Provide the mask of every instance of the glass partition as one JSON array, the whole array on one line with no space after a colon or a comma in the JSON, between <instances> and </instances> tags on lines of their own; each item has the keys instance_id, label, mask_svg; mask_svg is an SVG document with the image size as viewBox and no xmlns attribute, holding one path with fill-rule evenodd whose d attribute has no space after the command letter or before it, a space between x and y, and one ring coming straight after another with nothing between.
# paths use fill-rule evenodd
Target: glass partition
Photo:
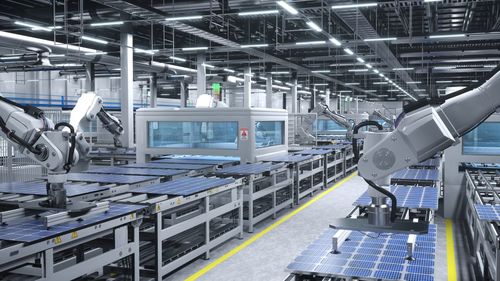
<instances>
[{"instance_id":1,"label":"glass partition","mask_svg":"<svg viewBox=\"0 0 500 281\"><path fill-rule=\"evenodd\" d=\"M148 124L148 146L152 148L188 148L211 149L238 149L238 122L234 121L228 122L221 121L213 122L187 121L150 121Z\"/></svg>"},{"instance_id":2,"label":"glass partition","mask_svg":"<svg viewBox=\"0 0 500 281\"><path fill-rule=\"evenodd\" d=\"M318 119L316 128L317 132L323 133L326 132L347 132L347 129L336 122L332 120L328 119Z\"/></svg>"},{"instance_id":3,"label":"glass partition","mask_svg":"<svg viewBox=\"0 0 500 281\"><path fill-rule=\"evenodd\" d=\"M260 148L273 146L278 145L284 145L284 121L257 121L255 124L255 134L256 148Z\"/></svg>"},{"instance_id":4,"label":"glass partition","mask_svg":"<svg viewBox=\"0 0 500 281\"><path fill-rule=\"evenodd\" d=\"M485 122L470 132L465 135L462 142L463 146L463 154L476 155L500 155L500 122Z\"/></svg>"}]
</instances>

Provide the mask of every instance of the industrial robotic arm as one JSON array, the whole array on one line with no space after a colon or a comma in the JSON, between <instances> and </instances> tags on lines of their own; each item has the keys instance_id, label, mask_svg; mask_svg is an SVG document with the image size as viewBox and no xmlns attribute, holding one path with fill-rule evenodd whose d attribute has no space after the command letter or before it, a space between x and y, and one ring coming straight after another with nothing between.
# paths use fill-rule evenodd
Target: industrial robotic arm
<instances>
[{"instance_id":1,"label":"industrial robotic arm","mask_svg":"<svg viewBox=\"0 0 500 281\"><path fill-rule=\"evenodd\" d=\"M337 222L334 227L349 229L368 230L383 232L415 232L420 233L428 231L426 226L419 223L403 222L396 222L396 203L395 197L382 187L390 184L390 177L394 172L418 163L459 142L459 138L479 125L500 107L500 73L499 71L482 85L474 89L453 94L440 100L438 104L431 104L425 100L416 103L399 118L394 131L390 132L367 132L365 136L365 146L366 153L360 157L358 164L359 173L369 185L368 192L372 199L372 204L368 213L368 222L360 222L356 224L347 220ZM392 207L388 207L385 202L387 197L391 197Z\"/></svg>"},{"instance_id":2,"label":"industrial robotic arm","mask_svg":"<svg viewBox=\"0 0 500 281\"><path fill-rule=\"evenodd\" d=\"M343 116L330 110L327 104L322 103L318 103L310 113L315 113L319 116L325 116L347 129L346 137L349 138L352 134L352 124ZM313 142L315 138L310 131L313 127L314 123L317 119L311 116L304 119L301 125L301 134Z\"/></svg>"},{"instance_id":3,"label":"industrial robotic arm","mask_svg":"<svg viewBox=\"0 0 500 281\"><path fill-rule=\"evenodd\" d=\"M389 125L391 129L394 128L394 121L393 119L386 116L379 110L374 110L372 114L375 118L382 120L388 124L390 124Z\"/></svg>"}]
</instances>

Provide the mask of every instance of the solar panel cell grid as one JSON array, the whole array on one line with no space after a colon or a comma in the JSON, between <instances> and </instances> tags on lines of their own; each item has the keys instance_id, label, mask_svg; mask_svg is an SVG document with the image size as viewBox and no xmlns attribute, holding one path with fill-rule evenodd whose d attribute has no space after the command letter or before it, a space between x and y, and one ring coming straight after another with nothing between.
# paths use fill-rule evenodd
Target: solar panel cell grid
<instances>
[{"instance_id":1,"label":"solar panel cell grid","mask_svg":"<svg viewBox=\"0 0 500 281\"><path fill-rule=\"evenodd\" d=\"M185 170L163 169L134 168L112 167L101 167L103 168L98 168L86 171L85 173L102 174L130 175L152 176L165 177L179 175L186 174L190 171Z\"/></svg>"},{"instance_id":2,"label":"solar panel cell grid","mask_svg":"<svg viewBox=\"0 0 500 281\"><path fill-rule=\"evenodd\" d=\"M91 182L102 183L130 184L135 184L148 181L157 179L159 177L151 176L142 176L122 175L102 174L80 173L69 173L67 176L67 180L70 181Z\"/></svg>"},{"instance_id":3,"label":"solar panel cell grid","mask_svg":"<svg viewBox=\"0 0 500 281\"><path fill-rule=\"evenodd\" d=\"M500 221L500 206L496 205L490 205L474 204L477 213L480 220L489 221Z\"/></svg>"},{"instance_id":4,"label":"solar panel cell grid","mask_svg":"<svg viewBox=\"0 0 500 281\"><path fill-rule=\"evenodd\" d=\"M143 187L132 190L137 193L142 193L164 195L187 196L208 190L214 188L226 185L234 182L234 179L224 178L210 178L204 177L190 178L189 177L162 183Z\"/></svg>"},{"instance_id":5,"label":"solar panel cell grid","mask_svg":"<svg viewBox=\"0 0 500 281\"><path fill-rule=\"evenodd\" d=\"M299 274L308 274L318 276L352 277L391 280L433 280L436 236L436 225L430 225L428 234L416 236L430 241L420 244L417 238L417 244L415 250L415 261L407 261L406 256L406 241L409 235L401 234L382 234L377 238L373 238L376 233L369 233L370 236L357 232L352 232L348 240L339 248L340 254L331 254L331 239L337 230L330 229L326 231L304 251L288 267L289 271ZM420 279L415 279L415 276L420 276Z\"/></svg>"},{"instance_id":6,"label":"solar panel cell grid","mask_svg":"<svg viewBox=\"0 0 500 281\"><path fill-rule=\"evenodd\" d=\"M15 182L9 183L0 184L0 193L12 193L30 195L46 196L47 194L46 183L42 182L22 183L24 182ZM106 190L107 188L94 185L86 186L66 184L64 186L66 190L68 198L69 197L77 196L81 195Z\"/></svg>"},{"instance_id":7,"label":"solar panel cell grid","mask_svg":"<svg viewBox=\"0 0 500 281\"><path fill-rule=\"evenodd\" d=\"M418 209L438 209L438 204L439 190L434 187L408 186L396 185L389 187L390 191L395 195L397 199L397 203L398 207ZM358 206L367 206L371 204L371 199L367 192L366 192L355 201L353 205ZM388 204L390 204L390 199L388 199Z\"/></svg>"},{"instance_id":8,"label":"solar panel cell grid","mask_svg":"<svg viewBox=\"0 0 500 281\"><path fill-rule=\"evenodd\" d=\"M163 163L153 163L149 162L147 163L138 163L125 165L119 167L128 168L137 168L158 169L163 169L184 170L194 170L209 169L214 167L214 165L205 165L195 164Z\"/></svg>"},{"instance_id":9,"label":"solar panel cell grid","mask_svg":"<svg viewBox=\"0 0 500 281\"><path fill-rule=\"evenodd\" d=\"M394 180L394 179L409 180L421 180L438 181L439 179L439 170L435 169L414 169L406 168L408 169L403 169L394 173L391 178Z\"/></svg>"}]
</instances>

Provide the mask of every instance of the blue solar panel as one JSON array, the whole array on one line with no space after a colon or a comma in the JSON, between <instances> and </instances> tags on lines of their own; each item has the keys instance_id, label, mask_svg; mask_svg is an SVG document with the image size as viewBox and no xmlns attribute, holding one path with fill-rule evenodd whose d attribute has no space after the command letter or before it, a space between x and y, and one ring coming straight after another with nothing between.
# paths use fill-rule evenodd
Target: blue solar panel
<instances>
[{"instance_id":1,"label":"blue solar panel","mask_svg":"<svg viewBox=\"0 0 500 281\"><path fill-rule=\"evenodd\" d=\"M390 186L390 191L395 195L397 199L397 203L398 207L417 209L431 209L438 210L438 202L439 190L435 187L406 186L398 185ZM364 194L355 201L353 205L358 206L369 206L371 203L371 198L366 191ZM392 201L388 198L388 205Z\"/></svg>"},{"instance_id":2,"label":"blue solar panel","mask_svg":"<svg viewBox=\"0 0 500 281\"><path fill-rule=\"evenodd\" d=\"M33 242L57 236L88 226L109 220L142 210L144 206L139 205L115 203L110 203L110 207L108 211L83 219L64 223L47 228L43 224L41 220L33 219L26 220L16 223L12 223L8 225L0 225L0 240L4 240L20 242Z\"/></svg>"},{"instance_id":3,"label":"blue solar panel","mask_svg":"<svg viewBox=\"0 0 500 281\"><path fill-rule=\"evenodd\" d=\"M104 174L129 175L153 176L162 177L174 176L183 175L187 175L189 171L185 170L161 169L136 168L109 167L101 167L103 168L98 168L86 171L83 173Z\"/></svg>"},{"instance_id":4,"label":"blue solar panel","mask_svg":"<svg viewBox=\"0 0 500 281\"><path fill-rule=\"evenodd\" d=\"M480 220L491 221L500 221L500 206L496 205L490 205L474 204L477 213Z\"/></svg>"},{"instance_id":5,"label":"blue solar panel","mask_svg":"<svg viewBox=\"0 0 500 281\"><path fill-rule=\"evenodd\" d=\"M168 195L187 196L208 190L214 188L222 186L233 183L234 181L233 179L225 178L213 178L201 177L191 178L187 177L180 179L171 181L163 183L139 188L133 190L133 192L139 193L143 193L164 195Z\"/></svg>"},{"instance_id":6,"label":"blue solar panel","mask_svg":"<svg viewBox=\"0 0 500 281\"><path fill-rule=\"evenodd\" d=\"M184 170L196 170L209 169L213 168L213 165L188 164L168 163L153 163L150 162L146 163L141 163L143 164L138 163L125 165L119 167L130 168L137 168L158 169L163 169Z\"/></svg>"},{"instance_id":7,"label":"blue solar panel","mask_svg":"<svg viewBox=\"0 0 500 281\"><path fill-rule=\"evenodd\" d=\"M328 229L286 268L293 273L329 277L333 276L347 278L352 277L391 280L433 280L436 238L436 225L430 225L428 234L416 236L424 240L433 241L426 244L417 243L415 249L415 261L406 260L406 249L405 245L408 238L408 234L380 234L370 233L366 235L359 232L351 232L349 240L343 243L339 249L340 254L332 254L331 249L332 237L337 230ZM417 275L421 278L415 279Z\"/></svg>"},{"instance_id":8,"label":"blue solar panel","mask_svg":"<svg viewBox=\"0 0 500 281\"><path fill-rule=\"evenodd\" d=\"M210 159L194 159L174 158L164 158L166 159L162 159L151 161L153 163L169 163L190 164L195 164L214 165L225 165L230 164L237 163L240 161L234 160Z\"/></svg>"},{"instance_id":9,"label":"blue solar panel","mask_svg":"<svg viewBox=\"0 0 500 281\"><path fill-rule=\"evenodd\" d=\"M403 169L394 173L391 178L393 180L417 180L438 181L439 179L439 170L435 169L412 169L406 168L408 169Z\"/></svg>"},{"instance_id":10,"label":"blue solar panel","mask_svg":"<svg viewBox=\"0 0 500 281\"><path fill-rule=\"evenodd\" d=\"M287 163L291 163L293 164L301 162L312 159L312 156L310 155L296 155L291 154L284 156L272 157L264 158L263 161L283 162Z\"/></svg>"},{"instance_id":11,"label":"blue solar panel","mask_svg":"<svg viewBox=\"0 0 500 281\"><path fill-rule=\"evenodd\" d=\"M430 159L423 161L417 164L413 165L413 167L434 167L434 168L439 166L440 164L440 159L438 158L430 158Z\"/></svg>"},{"instance_id":12,"label":"blue solar panel","mask_svg":"<svg viewBox=\"0 0 500 281\"><path fill-rule=\"evenodd\" d=\"M323 155L330 154L334 152L334 150L328 149L311 149L307 150L304 150L295 152L295 154L304 155Z\"/></svg>"},{"instance_id":13,"label":"blue solar panel","mask_svg":"<svg viewBox=\"0 0 500 281\"><path fill-rule=\"evenodd\" d=\"M138 176L120 175L116 175L108 174L110 175L102 174L80 173L69 173L67 176L67 180L70 181L87 182L104 183L127 184L135 184L139 183L158 179L158 177L150 176Z\"/></svg>"},{"instance_id":14,"label":"blue solar panel","mask_svg":"<svg viewBox=\"0 0 500 281\"><path fill-rule=\"evenodd\" d=\"M47 194L46 183L38 182L25 183L21 182L14 182L12 183L8 183L0 184L0 193L12 193L29 195L33 195L46 196ZM77 196L81 195L106 190L107 188L95 185L85 186L66 184L64 186L66 190L68 198L69 197Z\"/></svg>"},{"instance_id":15,"label":"blue solar panel","mask_svg":"<svg viewBox=\"0 0 500 281\"><path fill-rule=\"evenodd\" d=\"M284 163L279 163L275 164L271 163L253 163L251 164L243 164L232 166L217 170L215 172L216 175L229 176L234 176L243 175L243 176L263 173L268 172L284 167Z\"/></svg>"}]
</instances>

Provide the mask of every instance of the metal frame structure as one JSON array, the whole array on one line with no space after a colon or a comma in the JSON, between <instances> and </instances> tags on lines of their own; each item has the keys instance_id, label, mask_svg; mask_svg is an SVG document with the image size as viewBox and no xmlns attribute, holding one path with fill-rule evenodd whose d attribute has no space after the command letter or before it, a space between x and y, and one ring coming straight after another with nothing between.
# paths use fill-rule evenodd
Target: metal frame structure
<instances>
[{"instance_id":1,"label":"metal frame structure","mask_svg":"<svg viewBox=\"0 0 500 281\"><path fill-rule=\"evenodd\" d=\"M234 171L223 169L215 171L214 175L222 177L240 177L244 178L243 199L243 209L244 215L243 217L244 225L251 234L256 224L271 216L275 219L278 212L288 206L292 207L294 202L293 181L292 171L286 166L282 165L278 165L274 167L270 166L266 171ZM253 166L263 165L266 163L254 163Z\"/></svg>"},{"instance_id":2,"label":"metal frame structure","mask_svg":"<svg viewBox=\"0 0 500 281\"><path fill-rule=\"evenodd\" d=\"M498 204L500 201L500 189L498 188L500 167L496 169L490 169L486 167L484 169L465 166L465 190L466 198L464 216L465 221L464 225L467 232L467 237L470 242L469 253L474 259L474 265L485 280L492 280L496 281L500 280L500 221L488 221L480 220L475 205L483 205Z\"/></svg>"},{"instance_id":3,"label":"metal frame structure","mask_svg":"<svg viewBox=\"0 0 500 281\"><path fill-rule=\"evenodd\" d=\"M141 277L152 277L156 280L163 280L163 277L201 255L207 259L210 258L210 251L234 237L242 238L243 230L243 179L238 179L232 183L216 187L188 196L173 196L148 194L137 190L109 198L108 201L139 203L148 206L149 211L140 230L141 244L140 250L141 256L140 263L142 268ZM221 223L222 227L217 228L217 224ZM177 248L178 244L183 247Z\"/></svg>"}]
</instances>

